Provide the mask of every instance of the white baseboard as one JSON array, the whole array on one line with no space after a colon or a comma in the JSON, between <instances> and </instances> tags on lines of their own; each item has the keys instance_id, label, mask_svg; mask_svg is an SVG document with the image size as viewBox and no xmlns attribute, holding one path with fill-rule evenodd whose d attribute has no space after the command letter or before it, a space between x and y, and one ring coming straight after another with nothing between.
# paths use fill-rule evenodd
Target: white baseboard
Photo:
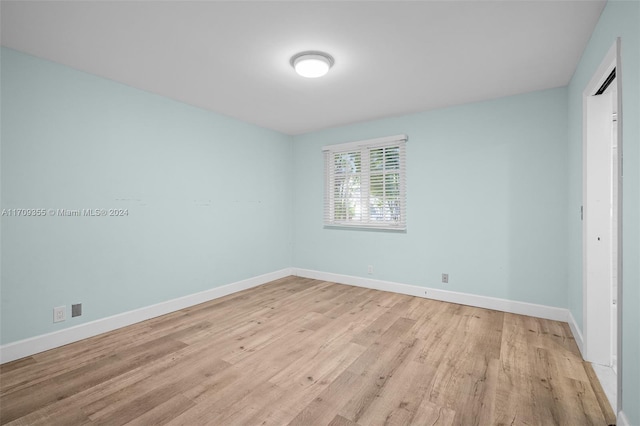
<instances>
[{"instance_id":1,"label":"white baseboard","mask_svg":"<svg viewBox=\"0 0 640 426\"><path fill-rule=\"evenodd\" d=\"M372 279L296 268L287 268L251 278L131 311L93 321L50 333L0 346L0 363L8 362L84 339L188 307L260 285L291 275L386 291L506 312L560 321L568 322L580 349L582 352L582 337L573 317L567 309L497 298Z\"/></svg>"},{"instance_id":2,"label":"white baseboard","mask_svg":"<svg viewBox=\"0 0 640 426\"><path fill-rule=\"evenodd\" d=\"M584 348L583 337L580 329L577 324L577 323L570 310L566 310L568 311L568 319L567 321L569 325L573 335L576 343L583 358L584 358Z\"/></svg>"},{"instance_id":3,"label":"white baseboard","mask_svg":"<svg viewBox=\"0 0 640 426\"><path fill-rule=\"evenodd\" d=\"M146 320L192 306L273 281L288 276L292 275L292 268L286 268L281 270L250 278L244 280L152 305L53 332L0 346L0 363L8 362L61 346Z\"/></svg>"},{"instance_id":4,"label":"white baseboard","mask_svg":"<svg viewBox=\"0 0 640 426\"><path fill-rule=\"evenodd\" d=\"M293 275L304 277L379 290L399 293L414 296L471 306L530 316L558 321L567 322L569 313L568 309L508 300L497 298L431 288L346 275L337 274L297 268L293 268Z\"/></svg>"},{"instance_id":5,"label":"white baseboard","mask_svg":"<svg viewBox=\"0 0 640 426\"><path fill-rule=\"evenodd\" d=\"M623 411L619 411L617 417L617 426L632 426L630 422L627 417Z\"/></svg>"}]
</instances>

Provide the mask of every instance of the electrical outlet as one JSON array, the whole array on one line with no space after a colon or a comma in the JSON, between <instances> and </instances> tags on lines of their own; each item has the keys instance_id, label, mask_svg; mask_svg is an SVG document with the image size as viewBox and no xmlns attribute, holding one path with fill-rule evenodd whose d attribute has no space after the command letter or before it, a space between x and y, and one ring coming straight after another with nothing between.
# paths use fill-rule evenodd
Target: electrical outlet
<instances>
[{"instance_id":1,"label":"electrical outlet","mask_svg":"<svg viewBox=\"0 0 640 426\"><path fill-rule=\"evenodd\" d=\"M374 270L372 265L369 265L367 269L367 273L370 275L372 275Z\"/></svg>"},{"instance_id":2,"label":"electrical outlet","mask_svg":"<svg viewBox=\"0 0 640 426\"><path fill-rule=\"evenodd\" d=\"M61 306L59 307L54 307L53 312L53 323L65 321L66 317L66 306Z\"/></svg>"},{"instance_id":3,"label":"electrical outlet","mask_svg":"<svg viewBox=\"0 0 640 426\"><path fill-rule=\"evenodd\" d=\"M82 316L82 304L72 304L72 308L71 311L72 317Z\"/></svg>"},{"instance_id":4,"label":"electrical outlet","mask_svg":"<svg viewBox=\"0 0 640 426\"><path fill-rule=\"evenodd\" d=\"M447 273L443 273L442 276L442 283L448 283L449 281L449 275Z\"/></svg>"}]
</instances>

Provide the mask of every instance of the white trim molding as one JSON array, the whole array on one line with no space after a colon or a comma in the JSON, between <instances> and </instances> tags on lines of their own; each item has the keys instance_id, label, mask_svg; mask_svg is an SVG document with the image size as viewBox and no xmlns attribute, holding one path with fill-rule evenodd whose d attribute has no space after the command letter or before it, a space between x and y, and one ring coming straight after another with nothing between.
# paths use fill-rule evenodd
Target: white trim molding
<instances>
[{"instance_id":1,"label":"white trim molding","mask_svg":"<svg viewBox=\"0 0 640 426\"><path fill-rule=\"evenodd\" d=\"M620 426L632 426L632 425L623 411L619 411L617 417L617 425Z\"/></svg>"},{"instance_id":2,"label":"white trim molding","mask_svg":"<svg viewBox=\"0 0 640 426\"><path fill-rule=\"evenodd\" d=\"M577 323L570 310L568 310L568 319L567 321L569 325L579 350L584 359L583 341L583 337L580 328Z\"/></svg>"},{"instance_id":3,"label":"white trim molding","mask_svg":"<svg viewBox=\"0 0 640 426\"><path fill-rule=\"evenodd\" d=\"M173 312L263 284L292 275L292 268L286 268L281 270L261 275L167 301L82 324L57 331L0 346L0 363L4 363L68 344L143 321Z\"/></svg>"},{"instance_id":4,"label":"white trim molding","mask_svg":"<svg viewBox=\"0 0 640 426\"><path fill-rule=\"evenodd\" d=\"M580 350L582 350L582 336L573 317L568 309L471 294L353 276L295 268L286 268L281 270L254 277L142 308L71 327L65 329L0 346L0 363L4 363L68 344L189 307L292 275L349 285L397 293L506 312L559 321L568 322Z\"/></svg>"},{"instance_id":5,"label":"white trim molding","mask_svg":"<svg viewBox=\"0 0 640 426\"><path fill-rule=\"evenodd\" d=\"M392 292L431 299L453 303L477 307L559 321L568 322L569 314L568 309L511 300L431 288L346 275L323 272L305 269L293 268L293 274L302 277L379 290Z\"/></svg>"},{"instance_id":6,"label":"white trim molding","mask_svg":"<svg viewBox=\"0 0 640 426\"><path fill-rule=\"evenodd\" d=\"M369 145L376 145L388 143L393 143L398 141L402 141L406 142L408 140L408 136L405 134L399 134L401 135L390 136L371 139L365 140L342 143L330 145L323 146L321 151L338 150L345 150L363 147Z\"/></svg>"}]
</instances>

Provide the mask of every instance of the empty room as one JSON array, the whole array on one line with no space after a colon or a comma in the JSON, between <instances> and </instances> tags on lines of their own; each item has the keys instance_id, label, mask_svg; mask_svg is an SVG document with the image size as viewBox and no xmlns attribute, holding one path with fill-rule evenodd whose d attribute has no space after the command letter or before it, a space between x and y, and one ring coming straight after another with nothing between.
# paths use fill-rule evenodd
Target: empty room
<instances>
[{"instance_id":1,"label":"empty room","mask_svg":"<svg viewBox=\"0 0 640 426\"><path fill-rule=\"evenodd\" d=\"M0 425L278 425L326 426L413 425L640 425L640 0L451 1L0 1L0 223Z\"/></svg>"}]
</instances>

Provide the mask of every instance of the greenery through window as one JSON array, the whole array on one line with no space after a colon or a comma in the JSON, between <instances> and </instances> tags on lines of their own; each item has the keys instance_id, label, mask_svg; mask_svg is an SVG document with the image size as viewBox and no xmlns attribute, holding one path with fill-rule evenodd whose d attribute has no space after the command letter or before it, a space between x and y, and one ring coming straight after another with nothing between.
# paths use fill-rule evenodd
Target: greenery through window
<instances>
[{"instance_id":1,"label":"greenery through window","mask_svg":"<svg viewBox=\"0 0 640 426\"><path fill-rule=\"evenodd\" d=\"M324 222L325 226L350 226L406 230L405 173L405 152L406 136L402 135L366 141L349 143L324 147L325 159L325 201Z\"/></svg>"}]
</instances>

